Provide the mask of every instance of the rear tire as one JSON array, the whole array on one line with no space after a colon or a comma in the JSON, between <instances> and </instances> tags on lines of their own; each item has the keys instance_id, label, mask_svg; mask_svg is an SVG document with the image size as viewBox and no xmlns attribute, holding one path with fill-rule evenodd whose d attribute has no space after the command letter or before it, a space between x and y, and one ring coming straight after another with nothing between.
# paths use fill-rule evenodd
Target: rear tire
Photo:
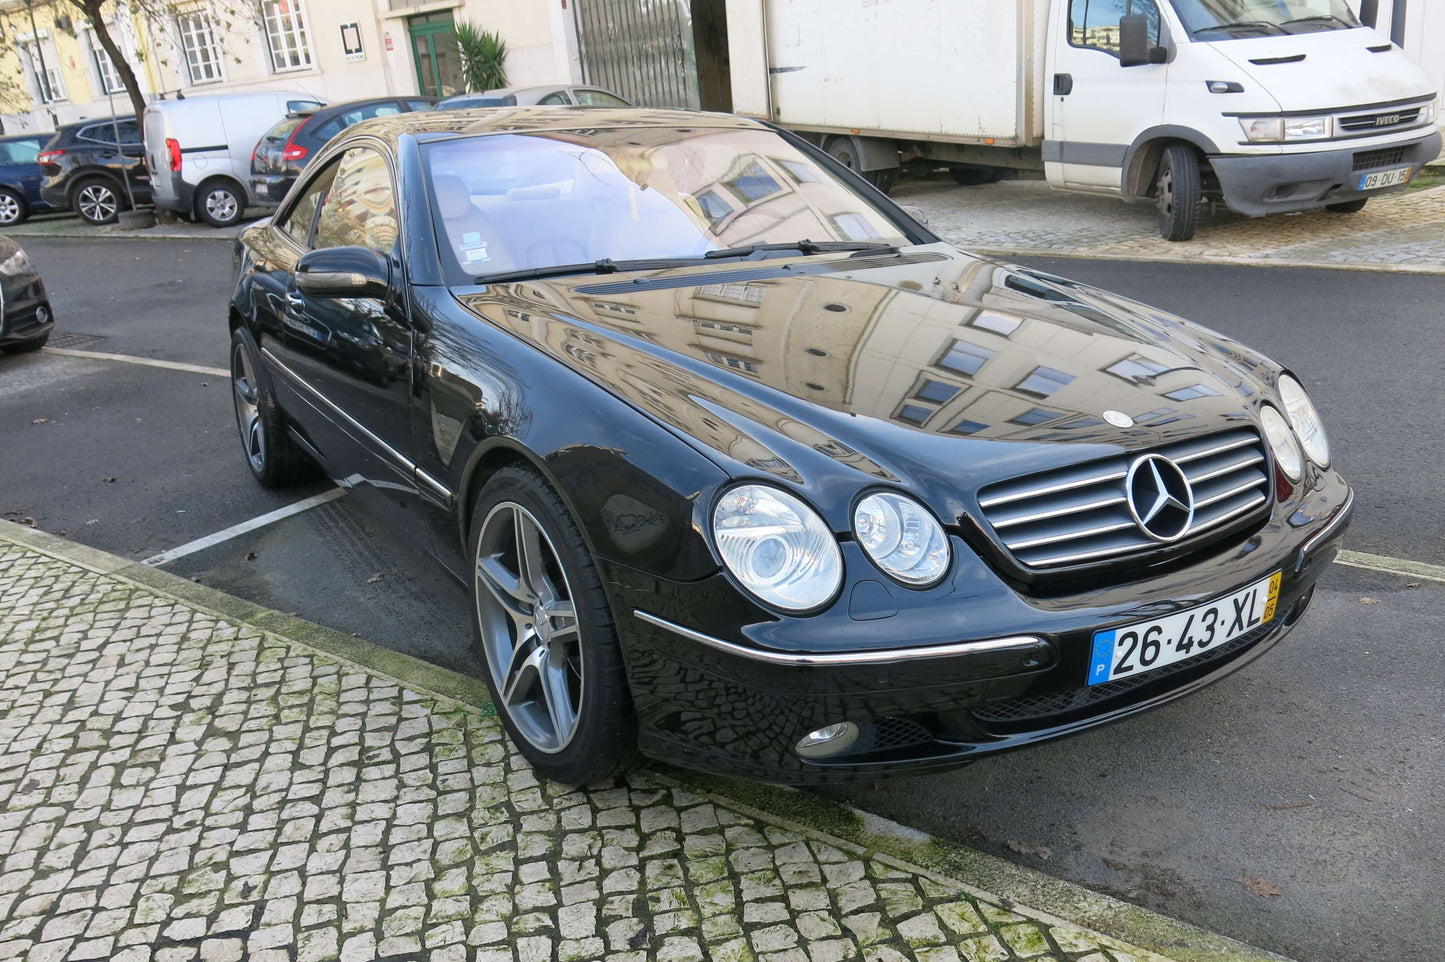
<instances>
[{"instance_id":1,"label":"rear tire","mask_svg":"<svg viewBox=\"0 0 1445 962\"><path fill-rule=\"evenodd\" d=\"M196 214L212 227L223 228L232 226L240 220L245 208L245 195L233 183L223 180L216 180L203 184L197 193L195 203Z\"/></svg>"},{"instance_id":2,"label":"rear tire","mask_svg":"<svg viewBox=\"0 0 1445 962\"><path fill-rule=\"evenodd\" d=\"M489 479L478 494L469 534L474 628L493 701L512 742L539 774L569 786L608 778L629 766L637 756L636 722L611 611L593 559L567 506L542 476L530 468L517 466L501 469Z\"/></svg>"},{"instance_id":3,"label":"rear tire","mask_svg":"<svg viewBox=\"0 0 1445 962\"><path fill-rule=\"evenodd\" d=\"M898 174L898 167L866 171L861 169L862 161L858 154L852 139L847 137L833 137L827 144L825 149L829 155L870 184L886 194L896 185Z\"/></svg>"},{"instance_id":4,"label":"rear tire","mask_svg":"<svg viewBox=\"0 0 1445 962\"><path fill-rule=\"evenodd\" d=\"M1345 214L1350 214L1355 213L1363 209L1368 201L1368 197L1347 202L1343 202L1326 205L1326 210L1336 213Z\"/></svg>"},{"instance_id":5,"label":"rear tire","mask_svg":"<svg viewBox=\"0 0 1445 962\"><path fill-rule=\"evenodd\" d=\"M274 400L269 382L261 366L261 355L249 331L242 327L233 331L231 357L231 384L238 429L247 464L254 478L265 488L283 488L307 479L314 474L315 464L288 436L285 420Z\"/></svg>"},{"instance_id":6,"label":"rear tire","mask_svg":"<svg viewBox=\"0 0 1445 962\"><path fill-rule=\"evenodd\" d=\"M28 207L23 197L15 191L8 188L0 188L0 228L13 226L23 223L29 216Z\"/></svg>"},{"instance_id":7,"label":"rear tire","mask_svg":"<svg viewBox=\"0 0 1445 962\"><path fill-rule=\"evenodd\" d=\"M1193 147L1185 144L1172 144L1166 147L1161 158L1155 182L1156 201L1159 217L1159 228L1162 238L1173 242L1190 240L1194 235L1202 196L1202 190L1198 156Z\"/></svg>"},{"instance_id":8,"label":"rear tire","mask_svg":"<svg viewBox=\"0 0 1445 962\"><path fill-rule=\"evenodd\" d=\"M950 168L950 173L954 181L961 186L979 186L995 182L1002 178L1003 172L1001 168L970 165L961 165Z\"/></svg>"},{"instance_id":9,"label":"rear tire","mask_svg":"<svg viewBox=\"0 0 1445 962\"><path fill-rule=\"evenodd\" d=\"M100 226L113 223L117 220L122 204L116 183L104 177L93 177L82 180L76 187L72 199L72 207L81 219L94 226Z\"/></svg>"}]
</instances>

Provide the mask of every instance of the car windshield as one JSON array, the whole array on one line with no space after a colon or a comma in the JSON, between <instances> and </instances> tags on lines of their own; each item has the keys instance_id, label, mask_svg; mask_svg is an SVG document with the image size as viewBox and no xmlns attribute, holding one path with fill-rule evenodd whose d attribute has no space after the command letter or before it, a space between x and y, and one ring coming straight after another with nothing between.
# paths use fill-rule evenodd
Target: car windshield
<instances>
[{"instance_id":1,"label":"car windshield","mask_svg":"<svg viewBox=\"0 0 1445 962\"><path fill-rule=\"evenodd\" d=\"M763 129L620 127L485 135L435 143L426 149L439 247L453 258L459 276L473 278L591 262L702 258L712 252L801 243L805 254L833 243L851 248L909 243L900 227L863 195L774 132Z\"/></svg>"},{"instance_id":2,"label":"car windshield","mask_svg":"<svg viewBox=\"0 0 1445 962\"><path fill-rule=\"evenodd\" d=\"M1226 39L1259 36L1274 36L1360 27L1360 22L1344 0L1172 0L1175 9L1192 38L1202 40Z\"/></svg>"}]
</instances>

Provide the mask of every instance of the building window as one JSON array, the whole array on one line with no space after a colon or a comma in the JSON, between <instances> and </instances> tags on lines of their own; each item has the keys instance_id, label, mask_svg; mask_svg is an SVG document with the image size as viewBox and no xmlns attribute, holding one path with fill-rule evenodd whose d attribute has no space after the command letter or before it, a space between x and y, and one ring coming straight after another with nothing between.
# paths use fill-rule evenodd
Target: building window
<instances>
[{"instance_id":1,"label":"building window","mask_svg":"<svg viewBox=\"0 0 1445 962\"><path fill-rule=\"evenodd\" d=\"M1048 397L1073 381L1074 376L1039 365L1028 376L1015 385L1016 390L1039 397Z\"/></svg>"},{"instance_id":2,"label":"building window","mask_svg":"<svg viewBox=\"0 0 1445 962\"><path fill-rule=\"evenodd\" d=\"M713 364L755 375L759 372L758 362L753 360L729 354L709 350L703 352L706 358Z\"/></svg>"},{"instance_id":3,"label":"building window","mask_svg":"<svg viewBox=\"0 0 1445 962\"><path fill-rule=\"evenodd\" d=\"M88 29L86 38L90 50L101 92L105 94L124 93L124 88L114 64L109 55L101 45L94 31Z\"/></svg>"},{"instance_id":4,"label":"building window","mask_svg":"<svg viewBox=\"0 0 1445 962\"><path fill-rule=\"evenodd\" d=\"M1168 369L1166 365L1157 362L1138 354L1133 354L1104 369L1109 373L1126 380L1135 382L1142 381L1152 378Z\"/></svg>"},{"instance_id":5,"label":"building window","mask_svg":"<svg viewBox=\"0 0 1445 962\"><path fill-rule=\"evenodd\" d=\"M1218 396L1219 392L1203 384L1194 385L1168 392L1164 396L1172 400L1183 401L1212 396Z\"/></svg>"},{"instance_id":6,"label":"building window","mask_svg":"<svg viewBox=\"0 0 1445 962\"><path fill-rule=\"evenodd\" d=\"M739 161L721 182L735 193L750 204L782 191L782 186L755 160Z\"/></svg>"},{"instance_id":7,"label":"building window","mask_svg":"<svg viewBox=\"0 0 1445 962\"><path fill-rule=\"evenodd\" d=\"M879 239L879 235L874 226L864 214L855 212L844 212L832 215L826 217L834 229L835 236L845 241L866 241Z\"/></svg>"},{"instance_id":8,"label":"building window","mask_svg":"<svg viewBox=\"0 0 1445 962\"><path fill-rule=\"evenodd\" d=\"M29 62L31 78L34 84L35 96L42 105L67 100L67 95L59 64L59 58L53 46L43 52L39 43L32 42L24 45ZM44 70L41 69L42 51L44 55Z\"/></svg>"},{"instance_id":9,"label":"building window","mask_svg":"<svg viewBox=\"0 0 1445 962\"><path fill-rule=\"evenodd\" d=\"M903 404L895 416L898 420L918 426L924 425L933 412L927 408L917 405Z\"/></svg>"},{"instance_id":10,"label":"building window","mask_svg":"<svg viewBox=\"0 0 1445 962\"><path fill-rule=\"evenodd\" d=\"M955 397L959 392L959 388L944 382L930 379L925 379L915 392L914 397L937 404L943 404Z\"/></svg>"},{"instance_id":11,"label":"building window","mask_svg":"<svg viewBox=\"0 0 1445 962\"><path fill-rule=\"evenodd\" d=\"M1167 424L1192 418L1194 415L1177 412L1173 408L1164 407L1147 412L1134 418L1137 424L1153 427L1159 427Z\"/></svg>"},{"instance_id":12,"label":"building window","mask_svg":"<svg viewBox=\"0 0 1445 962\"><path fill-rule=\"evenodd\" d=\"M201 84L223 80L220 55L209 16L202 10L177 13L177 23L190 84Z\"/></svg>"},{"instance_id":13,"label":"building window","mask_svg":"<svg viewBox=\"0 0 1445 962\"><path fill-rule=\"evenodd\" d=\"M993 354L991 350L961 339L955 339L936 365L969 376L973 376Z\"/></svg>"},{"instance_id":14,"label":"building window","mask_svg":"<svg viewBox=\"0 0 1445 962\"><path fill-rule=\"evenodd\" d=\"M1035 407L1011 419L1013 423L1032 426L1051 420L1060 416L1060 412Z\"/></svg>"},{"instance_id":15,"label":"building window","mask_svg":"<svg viewBox=\"0 0 1445 962\"><path fill-rule=\"evenodd\" d=\"M299 0L266 0L262 5L263 18L274 71L282 71L309 68L312 64L305 19Z\"/></svg>"},{"instance_id":16,"label":"building window","mask_svg":"<svg viewBox=\"0 0 1445 962\"><path fill-rule=\"evenodd\" d=\"M1020 320L989 312L982 312L975 317L971 323L974 326L1006 336L1011 335L1021 324Z\"/></svg>"},{"instance_id":17,"label":"building window","mask_svg":"<svg viewBox=\"0 0 1445 962\"><path fill-rule=\"evenodd\" d=\"M764 298L765 290L764 286L748 283L727 283L700 286L697 290L695 296L708 299L718 300L750 307L755 307L761 304Z\"/></svg>"},{"instance_id":18,"label":"building window","mask_svg":"<svg viewBox=\"0 0 1445 962\"><path fill-rule=\"evenodd\" d=\"M971 435L987 429L988 425L974 421L965 418L958 421L948 428L949 433L963 435Z\"/></svg>"}]
</instances>

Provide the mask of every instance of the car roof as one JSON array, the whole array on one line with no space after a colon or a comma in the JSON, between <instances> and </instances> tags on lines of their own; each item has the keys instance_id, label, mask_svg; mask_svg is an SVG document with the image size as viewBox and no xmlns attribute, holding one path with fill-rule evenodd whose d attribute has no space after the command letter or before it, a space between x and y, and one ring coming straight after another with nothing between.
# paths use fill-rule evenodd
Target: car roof
<instances>
[{"instance_id":1,"label":"car roof","mask_svg":"<svg viewBox=\"0 0 1445 962\"><path fill-rule=\"evenodd\" d=\"M517 106L405 113L364 121L348 130L348 136L368 134L393 143L402 136L411 135L424 143L485 134L545 131L570 131L578 133L621 128L681 128L766 129L760 121L729 114L656 108L611 108L563 106Z\"/></svg>"},{"instance_id":2,"label":"car roof","mask_svg":"<svg viewBox=\"0 0 1445 962\"><path fill-rule=\"evenodd\" d=\"M0 142L8 142L39 139L46 139L54 136L54 132L48 131L31 132L0 135Z\"/></svg>"}]
</instances>

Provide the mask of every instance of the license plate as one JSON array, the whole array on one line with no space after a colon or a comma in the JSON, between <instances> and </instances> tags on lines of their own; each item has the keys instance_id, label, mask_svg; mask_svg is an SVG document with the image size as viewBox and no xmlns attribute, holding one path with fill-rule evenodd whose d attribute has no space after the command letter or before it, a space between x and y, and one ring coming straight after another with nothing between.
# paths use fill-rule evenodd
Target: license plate
<instances>
[{"instance_id":1,"label":"license plate","mask_svg":"<svg viewBox=\"0 0 1445 962\"><path fill-rule=\"evenodd\" d=\"M1376 189L1404 184L1409 181L1412 171L1412 167L1395 168L1361 175L1357 189L1361 191Z\"/></svg>"},{"instance_id":2,"label":"license plate","mask_svg":"<svg viewBox=\"0 0 1445 962\"><path fill-rule=\"evenodd\" d=\"M1231 641L1270 621L1276 613L1281 573L1276 573L1215 601L1161 618L1095 633L1087 683L1091 686L1152 671L1205 653Z\"/></svg>"}]
</instances>

